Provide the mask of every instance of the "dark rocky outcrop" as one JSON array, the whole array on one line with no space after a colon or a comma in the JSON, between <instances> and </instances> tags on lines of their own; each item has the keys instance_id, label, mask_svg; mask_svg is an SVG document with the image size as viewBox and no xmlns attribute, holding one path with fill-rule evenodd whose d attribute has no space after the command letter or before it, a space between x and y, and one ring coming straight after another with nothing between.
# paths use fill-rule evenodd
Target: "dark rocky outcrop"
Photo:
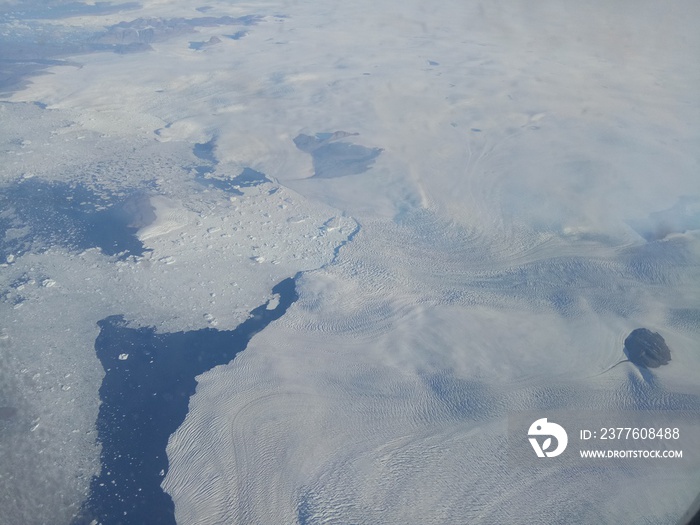
<instances>
[{"instance_id":1,"label":"dark rocky outcrop","mask_svg":"<svg viewBox=\"0 0 700 525\"><path fill-rule=\"evenodd\" d=\"M624 351L630 362L640 367L647 368L656 368L662 365L668 364L671 360L670 350L662 336L645 328L639 328L632 331L629 336L625 339L624 346Z\"/></svg>"},{"instance_id":2,"label":"dark rocky outcrop","mask_svg":"<svg viewBox=\"0 0 700 525\"><path fill-rule=\"evenodd\" d=\"M164 41L176 36L196 32L197 28L208 27L231 26L235 25L252 26L263 20L261 15L246 15L239 17L224 16L220 17L177 18L141 18L130 21L123 21L108 27L106 32L96 35L93 39L96 43L105 44L129 44L133 43L150 44L156 42Z\"/></svg>"}]
</instances>

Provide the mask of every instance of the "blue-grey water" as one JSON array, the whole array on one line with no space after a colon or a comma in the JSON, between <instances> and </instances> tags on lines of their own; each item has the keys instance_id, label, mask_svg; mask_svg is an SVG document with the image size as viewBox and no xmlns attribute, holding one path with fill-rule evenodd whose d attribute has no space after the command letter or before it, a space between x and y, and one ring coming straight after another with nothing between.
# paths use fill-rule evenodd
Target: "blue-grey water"
<instances>
[{"instance_id":1,"label":"blue-grey water","mask_svg":"<svg viewBox=\"0 0 700 525\"><path fill-rule=\"evenodd\" d=\"M247 31L240 30L242 31L237 31L236 33L228 35L223 35L230 39L234 40L238 40L248 35Z\"/></svg>"},{"instance_id":2,"label":"blue-grey water","mask_svg":"<svg viewBox=\"0 0 700 525\"><path fill-rule=\"evenodd\" d=\"M333 133L318 133L314 136L300 134L293 140L297 148L311 155L313 160L314 177L321 178L333 178L364 173L371 167L376 159L382 152L382 148L370 148L339 140L352 135L341 131Z\"/></svg>"},{"instance_id":3,"label":"blue-grey water","mask_svg":"<svg viewBox=\"0 0 700 525\"><path fill-rule=\"evenodd\" d=\"M179 35L196 33L199 27L241 26L249 27L259 23L263 18L258 15L246 15L238 17L226 16L215 17L211 16L163 18L145 18L129 19L110 25L97 32L88 29L54 24L54 20L81 15L113 15L123 13L125 17L142 5L136 2L113 3L109 2L98 2L93 5L79 2L66 2L49 1L40 5L29 4L22 2L0 5L0 94L4 95L23 89L27 84L29 78L52 66L59 65L69 65L80 67L75 58L68 60L61 59L97 52L111 52L122 54L152 51L152 43L164 41ZM237 39L245 35L239 31ZM17 24L18 19L24 23Z\"/></svg>"},{"instance_id":4,"label":"blue-grey water","mask_svg":"<svg viewBox=\"0 0 700 525\"><path fill-rule=\"evenodd\" d=\"M218 164L218 160L215 155L216 138L213 138L207 142L195 144L193 148L193 154L205 163L194 167L196 173L195 180L203 185L217 189L233 195L242 196L243 192L239 188L252 187L271 181L264 174L248 167L244 168L236 177L212 176Z\"/></svg>"},{"instance_id":5,"label":"blue-grey water","mask_svg":"<svg viewBox=\"0 0 700 525\"><path fill-rule=\"evenodd\" d=\"M122 316L111 316L99 322L100 332L94 347L106 373L100 391L101 404L97 423L98 437L102 446L100 474L93 478L88 499L74 525L90 523L93 519L104 525L175 525L173 501L161 488L161 483L168 470L166 448L169 436L181 425L187 415L189 400L197 388L195 377L219 365L228 363L244 350L251 338L285 313L298 298L293 277L276 284L272 291L279 296L279 302L274 309L266 303L252 310L249 318L233 330L204 329L186 332L159 334L152 328L131 328L126 325Z\"/></svg>"},{"instance_id":6,"label":"blue-grey water","mask_svg":"<svg viewBox=\"0 0 700 525\"><path fill-rule=\"evenodd\" d=\"M41 251L57 245L77 251L98 247L107 255L119 255L124 258L130 255L143 255L144 247L135 234L139 228L151 223L156 218L147 196L141 192L135 191L126 197L115 195L107 191L99 191L84 185L49 182L33 177L0 189L0 209L4 210L0 217L0 260L4 261L9 254L17 256L28 251Z\"/></svg>"},{"instance_id":7,"label":"blue-grey water","mask_svg":"<svg viewBox=\"0 0 700 525\"><path fill-rule=\"evenodd\" d=\"M208 142L204 143L196 143L193 148L193 154L198 158L207 162L214 165L218 163L218 161L214 153L214 151L216 144L216 138L211 138Z\"/></svg>"}]
</instances>

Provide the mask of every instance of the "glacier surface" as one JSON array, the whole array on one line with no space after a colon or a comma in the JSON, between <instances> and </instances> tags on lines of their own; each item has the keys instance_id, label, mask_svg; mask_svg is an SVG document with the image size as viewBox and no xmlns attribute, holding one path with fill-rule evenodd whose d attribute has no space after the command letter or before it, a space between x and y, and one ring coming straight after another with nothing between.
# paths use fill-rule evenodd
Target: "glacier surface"
<instances>
[{"instance_id":1,"label":"glacier surface","mask_svg":"<svg viewBox=\"0 0 700 525\"><path fill-rule=\"evenodd\" d=\"M233 332L260 305L276 308L275 284L294 277L298 299L229 362L199 371L184 421L169 438L161 488L172 498L177 524L636 523L676 523L700 492L700 392L700 238L698 226L700 123L698 2L523 2L324 2L273 0L264 3L143 0L129 3L50 1L0 4L0 203L0 459L0 524L71 523L90 494L90 482L108 476L96 427L105 372L94 350L100 324L119 315L124 329L154 335ZM509 422L514 414L598 411L614 416L655 410L677 415L688 443L684 459L671 462L584 463L552 457L536 472L508 461ZM647 371L624 361L624 340L639 326L661 334L673 354L669 364ZM137 354L125 347L113 362L125 367Z\"/></svg>"}]
</instances>

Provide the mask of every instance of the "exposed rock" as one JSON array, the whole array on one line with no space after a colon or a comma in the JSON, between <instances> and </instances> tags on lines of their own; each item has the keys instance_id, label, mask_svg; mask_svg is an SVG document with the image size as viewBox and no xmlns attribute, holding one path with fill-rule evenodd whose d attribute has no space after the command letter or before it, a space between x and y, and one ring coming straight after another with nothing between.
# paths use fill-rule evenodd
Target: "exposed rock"
<instances>
[{"instance_id":1,"label":"exposed rock","mask_svg":"<svg viewBox=\"0 0 700 525\"><path fill-rule=\"evenodd\" d=\"M95 42L103 44L124 44L139 43L148 44L163 41L178 35L193 33L200 27L212 27L236 25L250 26L259 23L263 18L258 15L248 15L239 17L224 16L220 17L201 17L188 19L179 17L175 18L160 18L156 17L146 18L140 18L130 21L123 21L108 27L106 32L100 34L95 37Z\"/></svg>"},{"instance_id":2,"label":"exposed rock","mask_svg":"<svg viewBox=\"0 0 700 525\"><path fill-rule=\"evenodd\" d=\"M624 351L630 362L638 366L646 368L655 368L669 363L671 359L670 350L662 336L645 328L639 328L632 331L629 336L625 339L624 346Z\"/></svg>"}]
</instances>

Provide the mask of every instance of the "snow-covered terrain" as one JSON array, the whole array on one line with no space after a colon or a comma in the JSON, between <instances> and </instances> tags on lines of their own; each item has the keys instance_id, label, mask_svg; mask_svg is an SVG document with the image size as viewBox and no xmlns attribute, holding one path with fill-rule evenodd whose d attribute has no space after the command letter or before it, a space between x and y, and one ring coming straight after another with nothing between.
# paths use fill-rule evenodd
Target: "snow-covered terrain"
<instances>
[{"instance_id":1,"label":"snow-covered terrain","mask_svg":"<svg viewBox=\"0 0 700 525\"><path fill-rule=\"evenodd\" d=\"M169 468L161 486L174 499L177 524L614 523L675 523L700 491L700 411L700 176L700 129L698 4L690 0L599 2L346 2L272 1L261 3L144 0L129 4L58 2L32 7L0 2L1 58L12 59L0 85L0 225L4 230L0 276L0 408L0 446L0 524L71 523L101 462L95 429L103 371L94 353L98 320L122 314L131 326L153 326L159 333L233 328L269 298L274 284L295 275L299 300L230 363L200 375L186 420L168 442ZM679 414L688 447L682 461L615 464L552 461L535 473L507 462L509 416L517 412L600 411L613 414L652 409ZM648 373L622 361L624 338L641 326L662 334L671 351L671 362Z\"/></svg>"}]
</instances>

